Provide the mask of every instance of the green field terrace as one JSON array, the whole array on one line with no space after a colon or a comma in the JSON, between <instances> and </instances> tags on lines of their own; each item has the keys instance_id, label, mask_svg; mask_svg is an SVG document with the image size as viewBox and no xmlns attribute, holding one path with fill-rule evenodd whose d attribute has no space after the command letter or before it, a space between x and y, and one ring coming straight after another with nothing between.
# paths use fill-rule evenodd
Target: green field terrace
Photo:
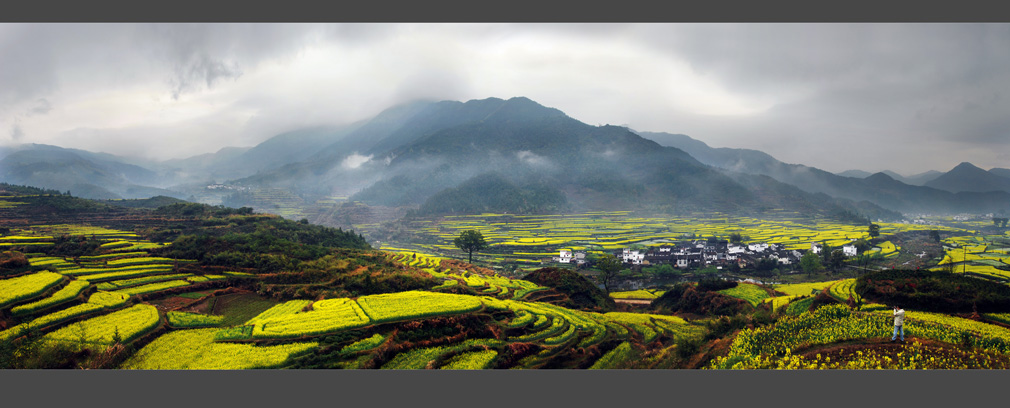
<instances>
[{"instance_id":1,"label":"green field terrace","mask_svg":"<svg viewBox=\"0 0 1010 408\"><path fill-rule=\"evenodd\" d=\"M713 237L727 239L732 234L741 234L744 243L782 244L788 250L809 250L811 242L822 242L836 248L854 240L870 238L867 226L841 223L832 220L806 217L796 213L782 211L767 218L737 217L716 213L702 214L686 217L641 217L626 211L614 211L563 215L530 215L488 214L405 220L405 229L413 231L414 242L383 241L377 245L381 249L400 252L417 252L435 256L459 258L464 255L451 243L462 231L473 229L480 232L491 247L475 256L475 261L493 264L512 263L529 267L539 266L542 259L557 256L561 249L601 253L637 245L652 247L672 244L686 240ZM953 227L919 224L877 223L880 227L880 236L886 236L903 232L936 230L946 233L968 234L974 231ZM374 237L382 235L382 226L378 224L354 225L355 230ZM871 250L885 256L893 256L900 250L890 243L884 243Z\"/></svg>"}]
</instances>

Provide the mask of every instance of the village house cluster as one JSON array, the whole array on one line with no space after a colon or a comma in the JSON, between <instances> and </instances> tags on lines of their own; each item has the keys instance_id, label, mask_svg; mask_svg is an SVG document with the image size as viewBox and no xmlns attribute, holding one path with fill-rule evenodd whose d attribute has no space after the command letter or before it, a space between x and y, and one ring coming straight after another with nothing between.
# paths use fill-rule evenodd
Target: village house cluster
<instances>
[{"instance_id":1,"label":"village house cluster","mask_svg":"<svg viewBox=\"0 0 1010 408\"><path fill-rule=\"evenodd\" d=\"M669 264L679 268L695 268L713 265L727 265L735 263L742 268L750 265L754 265L763 259L772 259L780 265L798 264L805 251L789 250L781 244L755 243L747 244L732 244L725 240L710 241L700 240L675 246L664 245L643 250L635 250L627 248L613 252L614 256L621 260L623 264L649 266ZM582 251L561 250L558 256L552 258L552 262L583 264L587 262L586 253ZM859 253L855 245L847 244L840 248L847 257L855 256ZM821 243L812 242L810 251L819 254L823 247Z\"/></svg>"}]
</instances>

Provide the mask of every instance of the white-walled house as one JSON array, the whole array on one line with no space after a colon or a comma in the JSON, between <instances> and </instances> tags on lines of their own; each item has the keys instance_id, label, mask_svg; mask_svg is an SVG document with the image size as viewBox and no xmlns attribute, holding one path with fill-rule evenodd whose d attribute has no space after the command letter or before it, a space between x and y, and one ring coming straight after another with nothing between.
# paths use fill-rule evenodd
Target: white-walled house
<instances>
[{"instance_id":1,"label":"white-walled house","mask_svg":"<svg viewBox=\"0 0 1010 408\"><path fill-rule=\"evenodd\" d=\"M681 268L685 268L689 266L689 259L687 255L685 254L681 254L677 256L676 257L676 267Z\"/></svg>"},{"instance_id":2,"label":"white-walled house","mask_svg":"<svg viewBox=\"0 0 1010 408\"><path fill-rule=\"evenodd\" d=\"M856 246L851 244L847 244L842 247L845 256L856 256L858 252Z\"/></svg>"},{"instance_id":3,"label":"white-walled house","mask_svg":"<svg viewBox=\"0 0 1010 408\"><path fill-rule=\"evenodd\" d=\"M585 258L587 253L583 252L573 252L569 250L560 250L558 256L552 258L553 262L566 263L576 263L580 265L586 262Z\"/></svg>"},{"instance_id":4,"label":"white-walled house","mask_svg":"<svg viewBox=\"0 0 1010 408\"><path fill-rule=\"evenodd\" d=\"M573 256L574 259L576 263L580 265L585 263L586 253L584 252L575 252Z\"/></svg>"},{"instance_id":5,"label":"white-walled house","mask_svg":"<svg viewBox=\"0 0 1010 408\"><path fill-rule=\"evenodd\" d=\"M769 245L766 243L755 243L753 244L749 244L747 248L751 251L756 252L763 252L768 249Z\"/></svg>"},{"instance_id":6,"label":"white-walled house","mask_svg":"<svg viewBox=\"0 0 1010 408\"><path fill-rule=\"evenodd\" d=\"M811 251L816 254L818 254L822 251L823 247L824 246L820 243L816 242L812 242L811 245Z\"/></svg>"},{"instance_id":7,"label":"white-walled house","mask_svg":"<svg viewBox=\"0 0 1010 408\"><path fill-rule=\"evenodd\" d=\"M622 253L622 259L624 263L629 263L637 265L640 265L644 259L645 254L639 251L633 251L627 248L625 248Z\"/></svg>"}]
</instances>

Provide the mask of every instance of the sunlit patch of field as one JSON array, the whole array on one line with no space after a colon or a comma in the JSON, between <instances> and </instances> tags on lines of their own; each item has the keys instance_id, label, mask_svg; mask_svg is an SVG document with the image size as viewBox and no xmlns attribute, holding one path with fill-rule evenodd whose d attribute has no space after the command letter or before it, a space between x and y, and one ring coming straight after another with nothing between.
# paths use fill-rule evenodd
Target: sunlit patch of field
<instances>
[{"instance_id":1,"label":"sunlit patch of field","mask_svg":"<svg viewBox=\"0 0 1010 408\"><path fill-rule=\"evenodd\" d=\"M610 297L616 299L632 299L653 300L663 295L667 291L660 289L639 289L641 290L629 291L615 291L609 293Z\"/></svg>"},{"instance_id":2,"label":"sunlit patch of field","mask_svg":"<svg viewBox=\"0 0 1010 408\"><path fill-rule=\"evenodd\" d=\"M739 283L736 287L720 290L719 293L732 297L745 300L753 306L757 305L770 296L768 294L764 289L757 285L745 283Z\"/></svg>"},{"instance_id":3,"label":"sunlit patch of field","mask_svg":"<svg viewBox=\"0 0 1010 408\"><path fill-rule=\"evenodd\" d=\"M974 235L950 237L943 240L945 255L934 270L943 270L948 268L954 272L970 273L985 277L1002 281L1010 281L1010 257L1007 246L1010 242L1003 235Z\"/></svg>"},{"instance_id":4,"label":"sunlit patch of field","mask_svg":"<svg viewBox=\"0 0 1010 408\"><path fill-rule=\"evenodd\" d=\"M802 283L792 284L774 285L773 289L786 294L799 296L802 295L808 295L815 294L832 285L839 282L839 280L833 280L835 281L820 282Z\"/></svg>"}]
</instances>

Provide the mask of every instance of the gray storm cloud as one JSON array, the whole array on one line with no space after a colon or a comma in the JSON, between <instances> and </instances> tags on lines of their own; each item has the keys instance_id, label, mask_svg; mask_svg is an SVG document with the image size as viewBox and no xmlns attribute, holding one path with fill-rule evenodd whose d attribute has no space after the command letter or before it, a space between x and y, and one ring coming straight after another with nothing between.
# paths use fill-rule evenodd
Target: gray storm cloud
<instances>
[{"instance_id":1,"label":"gray storm cloud","mask_svg":"<svg viewBox=\"0 0 1010 408\"><path fill-rule=\"evenodd\" d=\"M905 174L949 168L964 160L983 167L1010 167L1002 152L1010 138L1010 40L1009 24L193 24L0 24L0 126L9 129L6 142L39 142L113 153L168 158L212 152L226 146L250 146L282 132L308 126L348 123L367 118L390 106L412 100L461 100L526 96L589 124L622 123L643 130L686 134L714 146L760 149L786 162L807 164L834 172L854 168L875 171L889 169ZM73 129L91 129L88 138Z\"/></svg>"}]
</instances>

